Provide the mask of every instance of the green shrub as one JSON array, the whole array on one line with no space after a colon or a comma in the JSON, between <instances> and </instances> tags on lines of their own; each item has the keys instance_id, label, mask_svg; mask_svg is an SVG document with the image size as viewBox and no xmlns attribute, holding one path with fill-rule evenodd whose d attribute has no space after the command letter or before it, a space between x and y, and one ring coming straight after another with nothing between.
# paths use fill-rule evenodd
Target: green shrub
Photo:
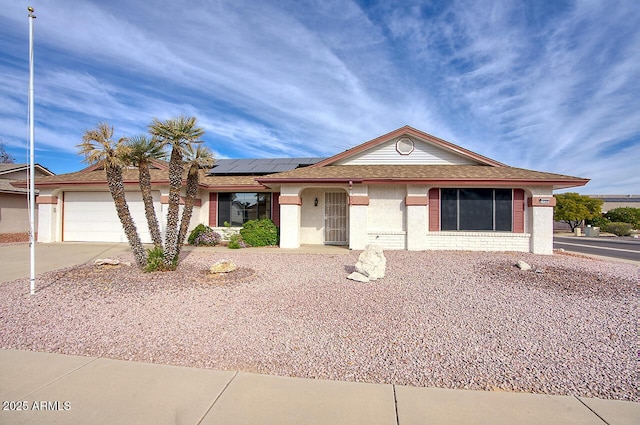
<instances>
[{"instance_id":1,"label":"green shrub","mask_svg":"<svg viewBox=\"0 0 640 425\"><path fill-rule=\"evenodd\" d=\"M612 222L603 230L609 233L612 233L618 236L628 236L631 234L632 226L631 224L622 222Z\"/></svg>"},{"instance_id":2,"label":"green shrub","mask_svg":"<svg viewBox=\"0 0 640 425\"><path fill-rule=\"evenodd\" d=\"M170 267L165 266L163 259L164 259L164 253L162 247L154 247L154 248L147 250L148 255L146 268L145 266L144 270L145 272L168 271L175 270L177 267L177 256Z\"/></svg>"},{"instance_id":3,"label":"green shrub","mask_svg":"<svg viewBox=\"0 0 640 425\"><path fill-rule=\"evenodd\" d=\"M235 249L246 248L247 244L243 241L242 236L239 234L234 234L230 236L230 239L228 244L228 248L231 249Z\"/></svg>"},{"instance_id":4,"label":"green shrub","mask_svg":"<svg viewBox=\"0 0 640 425\"><path fill-rule=\"evenodd\" d=\"M640 228L640 208L624 207L619 207L621 208L616 208L609 211L604 216L612 222L622 222L631 224L636 229Z\"/></svg>"},{"instance_id":5,"label":"green shrub","mask_svg":"<svg viewBox=\"0 0 640 425\"><path fill-rule=\"evenodd\" d=\"M213 230L210 227L203 224L198 224L192 231L189 236L188 238L188 242L191 246L192 245L194 244L195 240L201 233L211 231Z\"/></svg>"},{"instance_id":6,"label":"green shrub","mask_svg":"<svg viewBox=\"0 0 640 425\"><path fill-rule=\"evenodd\" d=\"M593 226L594 227L600 227L602 230L612 222L604 216L600 216L590 220L587 220L587 224L589 224Z\"/></svg>"},{"instance_id":7,"label":"green shrub","mask_svg":"<svg viewBox=\"0 0 640 425\"><path fill-rule=\"evenodd\" d=\"M251 220L244 223L243 227L240 231L243 240L250 246L258 247L259 246L269 246L278 244L278 230L272 220L264 218L266 219Z\"/></svg>"}]
</instances>

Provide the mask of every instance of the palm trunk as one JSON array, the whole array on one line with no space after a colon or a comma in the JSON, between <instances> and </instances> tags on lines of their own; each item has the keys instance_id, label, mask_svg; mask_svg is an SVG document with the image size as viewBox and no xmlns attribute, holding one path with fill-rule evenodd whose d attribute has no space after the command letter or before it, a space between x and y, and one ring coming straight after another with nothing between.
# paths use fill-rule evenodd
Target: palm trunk
<instances>
[{"instance_id":1,"label":"palm trunk","mask_svg":"<svg viewBox=\"0 0 640 425\"><path fill-rule=\"evenodd\" d=\"M197 165L190 168L187 179L187 183L185 201L180 227L177 249L179 253L184 243L192 215L193 208L196 194L197 194L199 179L199 174Z\"/></svg>"},{"instance_id":2,"label":"palm trunk","mask_svg":"<svg viewBox=\"0 0 640 425\"><path fill-rule=\"evenodd\" d=\"M180 191L182 184L182 179L184 167L181 153L179 147L175 147L172 149L169 166L169 181L170 185L169 192L169 201L167 221L167 226L165 240L164 263L167 268L172 268L177 259L178 251L178 228L180 197Z\"/></svg>"},{"instance_id":3,"label":"palm trunk","mask_svg":"<svg viewBox=\"0 0 640 425\"><path fill-rule=\"evenodd\" d=\"M146 161L141 161L138 165L140 178L139 179L140 187L144 204L146 218L148 226L154 246L162 248L162 239L159 224L154 207L151 189L151 178L149 168L149 163Z\"/></svg>"},{"instance_id":4,"label":"palm trunk","mask_svg":"<svg viewBox=\"0 0 640 425\"><path fill-rule=\"evenodd\" d=\"M122 175L122 169L119 167L105 166L108 186L113 199L118 216L123 227L124 231L134 255L138 267L142 268L146 266L147 261L146 252L142 244L135 225L129 210L126 200L123 180Z\"/></svg>"}]
</instances>

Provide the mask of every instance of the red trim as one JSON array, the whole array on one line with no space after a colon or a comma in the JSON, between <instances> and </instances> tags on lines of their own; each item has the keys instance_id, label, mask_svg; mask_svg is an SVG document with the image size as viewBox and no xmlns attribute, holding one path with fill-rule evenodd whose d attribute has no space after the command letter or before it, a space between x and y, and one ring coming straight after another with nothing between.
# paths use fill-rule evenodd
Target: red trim
<instances>
[{"instance_id":1,"label":"red trim","mask_svg":"<svg viewBox=\"0 0 640 425\"><path fill-rule=\"evenodd\" d=\"M523 179L478 179L474 180L466 179L407 179L383 178L379 179L345 178L274 178L263 178L258 181L269 183L339 183L378 184L425 184L441 186L459 187L463 186L470 187L512 187L515 185L549 185L557 189L572 187L583 186L589 182L589 179L564 180L547 180L541 179L537 180Z\"/></svg>"},{"instance_id":2,"label":"red trim","mask_svg":"<svg viewBox=\"0 0 640 425\"><path fill-rule=\"evenodd\" d=\"M271 197L272 208L271 211L271 218L274 223L276 227L280 227L280 202L279 204L280 193L274 192Z\"/></svg>"},{"instance_id":3,"label":"red trim","mask_svg":"<svg viewBox=\"0 0 640 425\"><path fill-rule=\"evenodd\" d=\"M290 196L292 195L286 196L280 195L279 198L279 204L282 205L302 205L302 200L300 196Z\"/></svg>"},{"instance_id":4,"label":"red trim","mask_svg":"<svg viewBox=\"0 0 640 425\"><path fill-rule=\"evenodd\" d=\"M218 192L211 192L209 195L209 227L217 227L217 220L218 198Z\"/></svg>"},{"instance_id":5,"label":"red trim","mask_svg":"<svg viewBox=\"0 0 640 425\"><path fill-rule=\"evenodd\" d=\"M429 231L440 231L440 189L436 188L433 188L429 190L428 198L429 196Z\"/></svg>"},{"instance_id":6,"label":"red trim","mask_svg":"<svg viewBox=\"0 0 640 425\"><path fill-rule=\"evenodd\" d=\"M556 206L556 198L552 196L551 197L547 196L543 196L541 197L537 196L533 197L527 199L527 205L530 207L552 207Z\"/></svg>"},{"instance_id":7,"label":"red trim","mask_svg":"<svg viewBox=\"0 0 640 425\"><path fill-rule=\"evenodd\" d=\"M520 189L513 189L513 233L524 233L525 229L524 211L525 207L524 200L525 197L524 190Z\"/></svg>"},{"instance_id":8,"label":"red trim","mask_svg":"<svg viewBox=\"0 0 640 425\"><path fill-rule=\"evenodd\" d=\"M36 204L57 204L58 200L58 198L54 196L37 196L36 199Z\"/></svg>"},{"instance_id":9,"label":"red trim","mask_svg":"<svg viewBox=\"0 0 640 425\"><path fill-rule=\"evenodd\" d=\"M417 196L413 195L415 196L406 196L405 201L405 205L408 206L427 206L429 203L429 198L426 196Z\"/></svg>"},{"instance_id":10,"label":"red trim","mask_svg":"<svg viewBox=\"0 0 640 425\"><path fill-rule=\"evenodd\" d=\"M378 137L341 153L309 166L312 167L320 167L332 164L343 159L347 158L395 138L404 135L410 135L427 141L457 154L474 160L483 164L498 167L502 167L506 165L461 147L452 143L416 129L409 126L405 126L391 132Z\"/></svg>"},{"instance_id":11,"label":"red trim","mask_svg":"<svg viewBox=\"0 0 640 425\"><path fill-rule=\"evenodd\" d=\"M368 206L369 204L369 197L367 196L349 196L349 205L360 206Z\"/></svg>"}]
</instances>

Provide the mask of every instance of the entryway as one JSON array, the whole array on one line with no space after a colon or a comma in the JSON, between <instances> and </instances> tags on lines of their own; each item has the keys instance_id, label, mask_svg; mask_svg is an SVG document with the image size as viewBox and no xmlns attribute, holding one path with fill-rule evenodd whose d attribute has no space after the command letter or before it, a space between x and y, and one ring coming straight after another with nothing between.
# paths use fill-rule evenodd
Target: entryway
<instances>
[{"instance_id":1,"label":"entryway","mask_svg":"<svg viewBox=\"0 0 640 425\"><path fill-rule=\"evenodd\" d=\"M331 245L348 245L348 217L347 194L344 192L325 192L325 205L324 228L324 243Z\"/></svg>"}]
</instances>

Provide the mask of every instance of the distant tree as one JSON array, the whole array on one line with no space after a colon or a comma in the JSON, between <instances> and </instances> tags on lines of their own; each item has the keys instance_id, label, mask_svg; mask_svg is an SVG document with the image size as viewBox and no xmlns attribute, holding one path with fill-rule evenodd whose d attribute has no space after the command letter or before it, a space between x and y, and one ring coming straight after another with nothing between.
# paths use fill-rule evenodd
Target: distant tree
<instances>
[{"instance_id":1,"label":"distant tree","mask_svg":"<svg viewBox=\"0 0 640 425\"><path fill-rule=\"evenodd\" d=\"M127 139L122 137L116 141L112 140L114 128L105 123L99 123L96 129L88 130L83 134L83 142L77 146L80 154L84 157L83 161L90 164L102 163L106 172L107 184L115 205L116 211L133 252L137 265L141 268L145 267L147 262L147 255L141 241L126 201L122 170L126 164L124 160L128 152Z\"/></svg>"},{"instance_id":2,"label":"distant tree","mask_svg":"<svg viewBox=\"0 0 640 425\"><path fill-rule=\"evenodd\" d=\"M558 203L554 208L554 220L565 222L570 226L572 231L586 220L594 219L601 215L602 200L583 195L576 193L571 192L567 193L554 195Z\"/></svg>"},{"instance_id":3,"label":"distant tree","mask_svg":"<svg viewBox=\"0 0 640 425\"><path fill-rule=\"evenodd\" d=\"M635 229L640 229L640 208L626 207L620 207L608 211L604 216L612 222L622 222L631 224Z\"/></svg>"},{"instance_id":4,"label":"distant tree","mask_svg":"<svg viewBox=\"0 0 640 425\"><path fill-rule=\"evenodd\" d=\"M15 158L12 156L5 150L4 143L1 139L0 141L0 163L3 164L11 164L15 163Z\"/></svg>"}]
</instances>

